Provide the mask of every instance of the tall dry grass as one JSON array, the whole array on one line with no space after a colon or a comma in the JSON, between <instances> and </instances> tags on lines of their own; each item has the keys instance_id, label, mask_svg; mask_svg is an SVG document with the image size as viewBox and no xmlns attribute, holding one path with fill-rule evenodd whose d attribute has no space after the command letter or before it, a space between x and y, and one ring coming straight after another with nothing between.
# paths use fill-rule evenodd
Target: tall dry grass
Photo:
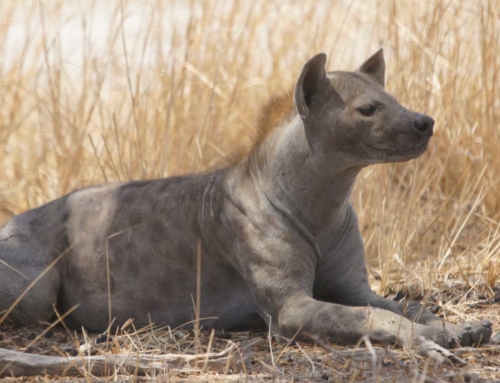
<instances>
[{"instance_id":1,"label":"tall dry grass","mask_svg":"<svg viewBox=\"0 0 500 383\"><path fill-rule=\"evenodd\" d=\"M398 282L428 288L444 282L459 282L471 287L481 284L493 287L500 274L499 248L500 184L499 120L500 116L500 2L491 0L407 1L388 0L360 1L176 1L124 2L28 1L0 1L0 171L0 222L15 214L39 205L84 185L113 181L160 177L211 169L237 150L250 148L255 132L256 114L270 94L291 87L306 59L320 51L329 53L329 69L353 69L383 44L388 65L387 89L409 108L430 114L436 119L436 132L427 154L410 163L369 167L360 176L352 198L358 213L373 274L379 276L373 286L382 293Z\"/></svg>"}]
</instances>

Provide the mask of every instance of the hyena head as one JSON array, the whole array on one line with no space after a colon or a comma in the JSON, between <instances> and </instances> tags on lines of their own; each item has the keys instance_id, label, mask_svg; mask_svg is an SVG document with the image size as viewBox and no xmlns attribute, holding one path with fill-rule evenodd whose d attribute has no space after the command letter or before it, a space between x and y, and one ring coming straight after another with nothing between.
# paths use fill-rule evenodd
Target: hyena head
<instances>
[{"instance_id":1,"label":"hyena head","mask_svg":"<svg viewBox=\"0 0 500 383\"><path fill-rule=\"evenodd\" d=\"M429 116L411 111L399 104L394 97L384 90L385 63L381 49L353 72L325 72L326 55L322 53L315 56L305 64L295 86L294 95L295 107L303 122L308 143L314 153L328 163L328 159L334 157L343 162L345 166L364 166L376 163L406 161L417 157L424 152L433 133L434 120Z\"/></svg>"}]
</instances>

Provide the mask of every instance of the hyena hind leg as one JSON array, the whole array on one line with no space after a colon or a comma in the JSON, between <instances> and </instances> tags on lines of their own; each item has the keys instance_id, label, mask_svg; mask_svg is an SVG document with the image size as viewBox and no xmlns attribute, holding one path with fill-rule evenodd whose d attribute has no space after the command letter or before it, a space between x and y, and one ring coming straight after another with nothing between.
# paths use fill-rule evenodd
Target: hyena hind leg
<instances>
[{"instance_id":1,"label":"hyena hind leg","mask_svg":"<svg viewBox=\"0 0 500 383\"><path fill-rule=\"evenodd\" d=\"M55 268L49 269L43 277L42 277L26 292L32 282L42 273L46 270L46 266L41 264L28 266L22 263L23 256L11 257L4 252L12 249L0 243L0 319L3 318L5 313L9 310L19 296L25 294L5 318L6 322L19 326L34 325L42 321L46 321L50 320L54 313L53 306L56 302L60 286L59 271ZM36 249L32 248L28 250L36 251ZM15 250L19 250L18 246ZM23 254L23 252L17 254Z\"/></svg>"}]
</instances>

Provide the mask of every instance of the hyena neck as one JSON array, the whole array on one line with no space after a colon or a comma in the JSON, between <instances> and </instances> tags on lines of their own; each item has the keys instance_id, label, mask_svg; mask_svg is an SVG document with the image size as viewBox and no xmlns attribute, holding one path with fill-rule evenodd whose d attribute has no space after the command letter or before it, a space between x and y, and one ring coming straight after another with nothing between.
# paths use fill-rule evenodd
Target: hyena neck
<instances>
[{"instance_id":1,"label":"hyena neck","mask_svg":"<svg viewBox=\"0 0 500 383\"><path fill-rule=\"evenodd\" d=\"M264 193L271 203L284 214L299 222L314 239L321 242L322 237L328 238L332 231L338 229L344 222L349 206L349 198L357 175L362 167L343 167L344 160L341 152L328 158L327 162L321 154L314 153L307 141L304 126L301 117L297 116L288 123L277 128L241 165L249 167L250 174L256 180L255 185Z\"/></svg>"}]
</instances>

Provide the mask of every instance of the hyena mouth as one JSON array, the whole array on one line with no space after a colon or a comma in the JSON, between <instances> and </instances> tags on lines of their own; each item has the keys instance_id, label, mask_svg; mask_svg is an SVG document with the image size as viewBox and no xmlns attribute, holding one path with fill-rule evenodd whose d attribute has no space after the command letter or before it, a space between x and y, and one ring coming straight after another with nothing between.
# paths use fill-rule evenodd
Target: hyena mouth
<instances>
[{"instance_id":1,"label":"hyena mouth","mask_svg":"<svg viewBox=\"0 0 500 383\"><path fill-rule=\"evenodd\" d=\"M419 145L412 147L408 149L402 149L404 150L389 148L382 148L374 146L370 144L369 145L370 148L378 152L382 153L386 155L404 155L422 153L426 150L428 145L427 143L424 143Z\"/></svg>"}]
</instances>

